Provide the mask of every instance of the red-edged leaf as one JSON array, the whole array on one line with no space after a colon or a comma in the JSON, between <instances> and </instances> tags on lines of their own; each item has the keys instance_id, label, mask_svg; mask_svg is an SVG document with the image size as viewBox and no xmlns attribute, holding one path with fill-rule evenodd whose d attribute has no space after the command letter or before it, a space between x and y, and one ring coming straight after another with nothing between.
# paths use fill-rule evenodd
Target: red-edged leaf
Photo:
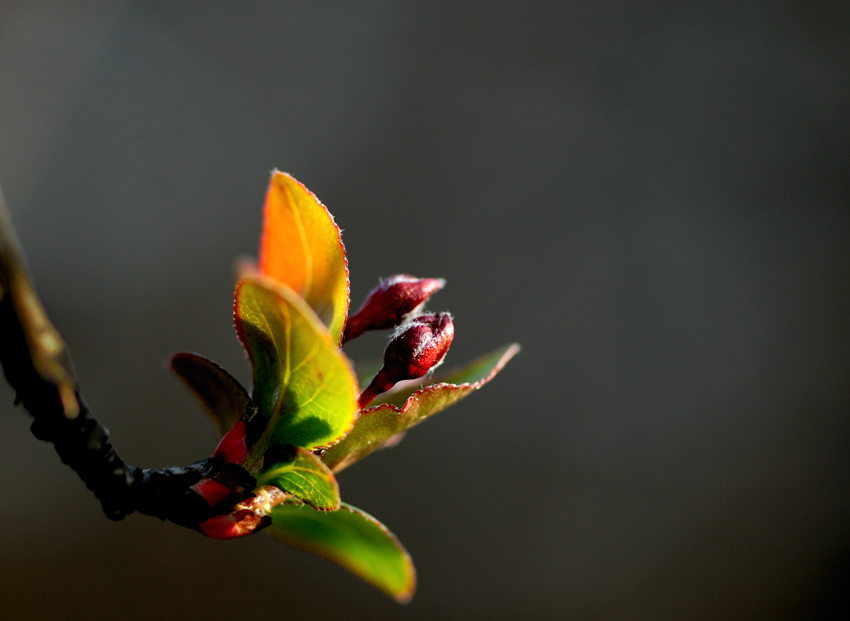
<instances>
[{"instance_id":1,"label":"red-edged leaf","mask_svg":"<svg viewBox=\"0 0 850 621\"><path fill-rule=\"evenodd\" d=\"M265 277L245 277L237 286L235 301L235 322L238 335L250 358L253 374L252 402L258 411L249 422L249 438L250 452L245 466L256 463L268 447L277 444L285 444L312 449L328 446L349 431L357 415L356 396L356 380L348 360L339 350L333 337L303 300L286 286Z\"/></svg>"},{"instance_id":2,"label":"red-edged leaf","mask_svg":"<svg viewBox=\"0 0 850 621\"><path fill-rule=\"evenodd\" d=\"M377 449L387 444L393 437L477 390L492 379L519 350L519 345L513 344L499 349L478 359L464 368L446 375L459 383L436 383L409 393L406 389L395 395L391 394L386 399L400 399L402 406L388 402L363 410L350 433L338 443L328 449L321 458L334 472L338 472Z\"/></svg>"},{"instance_id":3,"label":"red-edged leaf","mask_svg":"<svg viewBox=\"0 0 850 621\"><path fill-rule=\"evenodd\" d=\"M248 394L238 381L214 362L198 354L187 352L181 352L172 356L170 363L171 368L200 401L205 410L213 421L220 435L224 435L244 414L249 402Z\"/></svg>"},{"instance_id":4,"label":"red-edged leaf","mask_svg":"<svg viewBox=\"0 0 850 621\"><path fill-rule=\"evenodd\" d=\"M349 304L349 287L347 263L339 229L328 211L306 187L286 173L274 170L267 193L264 208L264 220L259 257L259 269L261 273L290 287L308 303L329 329L336 343L339 344L344 327Z\"/></svg>"},{"instance_id":5,"label":"red-edged leaf","mask_svg":"<svg viewBox=\"0 0 850 621\"><path fill-rule=\"evenodd\" d=\"M410 556L395 536L380 522L365 512L343 503L338 511L326 512L316 511L302 504L285 503L274 507L271 512L272 522L267 531L291 547L320 555L338 564L402 603L409 601L416 588L416 572Z\"/></svg>"}]
</instances>

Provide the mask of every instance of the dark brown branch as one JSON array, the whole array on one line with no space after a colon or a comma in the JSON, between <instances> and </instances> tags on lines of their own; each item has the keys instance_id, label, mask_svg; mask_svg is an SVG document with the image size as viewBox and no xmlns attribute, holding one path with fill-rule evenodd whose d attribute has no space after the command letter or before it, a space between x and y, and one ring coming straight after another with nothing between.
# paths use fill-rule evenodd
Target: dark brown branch
<instances>
[{"instance_id":1,"label":"dark brown branch","mask_svg":"<svg viewBox=\"0 0 850 621\"><path fill-rule=\"evenodd\" d=\"M205 477L217 479L235 491L226 501L229 506L249 496L255 485L255 479L239 465L227 464L217 458L210 458L185 467L175 467L157 471L126 464L111 444L108 431L92 414L81 396L64 343L45 313L31 282L25 262L0 190L0 359L6 378L16 393L16 403L21 403L34 419L31 430L38 439L53 443L62 461L72 468L100 501L107 517L117 521L136 511L172 521L191 528L216 513L191 487Z\"/></svg>"}]
</instances>

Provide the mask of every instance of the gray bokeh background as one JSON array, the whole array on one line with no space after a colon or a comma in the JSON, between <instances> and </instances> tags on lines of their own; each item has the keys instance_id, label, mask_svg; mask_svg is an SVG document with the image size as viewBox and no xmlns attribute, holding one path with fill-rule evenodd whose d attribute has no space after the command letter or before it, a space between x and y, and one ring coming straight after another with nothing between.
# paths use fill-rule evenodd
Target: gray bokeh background
<instances>
[{"instance_id":1,"label":"gray bokeh background","mask_svg":"<svg viewBox=\"0 0 850 621\"><path fill-rule=\"evenodd\" d=\"M114 524L50 447L35 440L7 385L0 386L0 602L7 618L123 619L296 618L395 619L820 619L849 605L833 589L850 575L850 419L850 294L850 114L850 12L844 3L723 4L391 2L278 3L1 1L0 6L0 178L45 304L70 346L85 394L127 460L150 468L192 462L211 453L217 438L193 399L164 368L170 352L201 351L247 382L248 368L231 326L232 261L256 252L265 184L273 166L289 171L320 196L344 229L355 306L380 277L403 272L449 280L431 308L455 312L457 336L446 365L458 364L505 342L519 341L525 350L492 385L409 434L399 447L370 457L339 477L344 498L381 518L404 542L418 564L420 590L409 606L400 607L329 563L291 550L263 535L223 544L141 515ZM379 356L383 336L355 343L351 355Z\"/></svg>"}]
</instances>

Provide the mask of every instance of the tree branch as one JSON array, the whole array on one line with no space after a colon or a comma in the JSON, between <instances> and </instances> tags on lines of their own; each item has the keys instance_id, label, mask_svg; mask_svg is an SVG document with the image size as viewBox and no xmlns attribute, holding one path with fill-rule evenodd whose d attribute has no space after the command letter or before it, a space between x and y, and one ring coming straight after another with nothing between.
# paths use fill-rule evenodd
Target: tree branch
<instances>
[{"instance_id":1,"label":"tree branch","mask_svg":"<svg viewBox=\"0 0 850 621\"><path fill-rule=\"evenodd\" d=\"M0 189L0 360L7 380L16 392L16 404L21 403L34 419L30 429L38 439L53 443L62 461L72 468L101 502L104 512L110 519L119 520L136 511L193 528L217 512L191 487L204 478L213 478L225 484L233 491L227 501L228 507L251 495L256 481L246 470L235 464L225 464L220 458L209 458L186 467L173 467L159 471L127 465L112 445L107 429L95 418L82 398L64 342L44 310L31 281L23 254Z\"/></svg>"}]
</instances>

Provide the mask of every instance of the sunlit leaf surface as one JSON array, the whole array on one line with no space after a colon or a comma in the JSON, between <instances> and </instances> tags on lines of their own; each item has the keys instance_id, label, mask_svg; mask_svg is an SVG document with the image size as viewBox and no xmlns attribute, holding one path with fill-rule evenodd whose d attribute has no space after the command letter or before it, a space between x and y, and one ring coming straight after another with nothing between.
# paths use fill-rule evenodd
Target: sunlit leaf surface
<instances>
[{"instance_id":1,"label":"sunlit leaf surface","mask_svg":"<svg viewBox=\"0 0 850 621\"><path fill-rule=\"evenodd\" d=\"M332 472L318 457L306 449L293 447L280 447L284 450L277 451L271 450L266 452L263 469L257 478L257 486L274 485L319 510L334 510L339 508L340 502L338 485Z\"/></svg>"},{"instance_id":2,"label":"sunlit leaf surface","mask_svg":"<svg viewBox=\"0 0 850 621\"><path fill-rule=\"evenodd\" d=\"M503 347L480 358L463 368L443 376L442 383L431 384L423 388L404 390L386 397L387 402L365 409L361 414L350 433L342 440L327 450L322 459L336 473L384 445L395 435L440 411L478 389L492 379L519 350L519 346L514 344ZM436 377L430 381L441 381Z\"/></svg>"},{"instance_id":3,"label":"sunlit leaf surface","mask_svg":"<svg viewBox=\"0 0 850 621\"><path fill-rule=\"evenodd\" d=\"M287 285L305 300L329 329L335 341L339 344L349 305L349 287L347 263L339 229L328 211L310 191L288 174L276 170L272 176L265 200L263 229L259 257L259 269L261 273Z\"/></svg>"},{"instance_id":4,"label":"sunlit leaf surface","mask_svg":"<svg viewBox=\"0 0 850 621\"><path fill-rule=\"evenodd\" d=\"M357 415L357 395L356 380L348 361L338 349L334 339L303 300L287 287L259 276L242 279L237 287L235 307L235 322L238 335L250 358L253 374L253 400L258 412L249 423L248 440L250 451L246 466L256 462L268 447L275 444L287 444L312 449L325 446L337 440L350 429Z\"/></svg>"},{"instance_id":5,"label":"sunlit leaf surface","mask_svg":"<svg viewBox=\"0 0 850 621\"><path fill-rule=\"evenodd\" d=\"M407 602L412 597L416 584L415 570L410 556L397 539L386 527L371 516L343 502L339 510L330 512L318 512L304 504L280 504L271 511L272 525L266 530L291 547L320 555L340 565L401 602Z\"/></svg>"}]
</instances>

